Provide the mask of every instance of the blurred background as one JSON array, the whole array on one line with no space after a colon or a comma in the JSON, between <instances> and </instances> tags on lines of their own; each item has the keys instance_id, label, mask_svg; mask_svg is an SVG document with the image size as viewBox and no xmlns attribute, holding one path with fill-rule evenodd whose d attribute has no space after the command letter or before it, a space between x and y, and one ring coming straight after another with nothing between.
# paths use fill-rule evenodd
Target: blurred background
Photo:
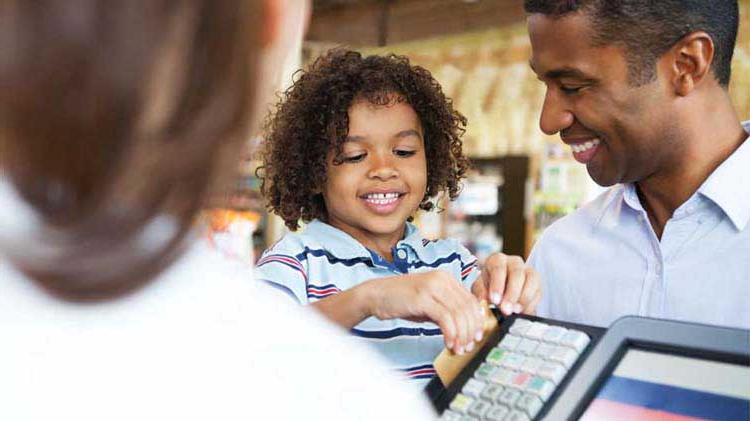
<instances>
[{"instance_id":1,"label":"blurred background","mask_svg":"<svg viewBox=\"0 0 750 421\"><path fill-rule=\"evenodd\" d=\"M574 162L569 148L563 146L558 136L545 136L537 126L545 88L529 68L530 47L521 0L314 0L312 16L305 41L288 63L279 83L281 90L291 82L293 73L330 48L344 45L367 54L395 53L409 56L413 63L428 69L442 85L446 94L454 100L456 108L468 118L468 129L464 139L465 150L475 167L465 184L458 201L443 204L444 212L421 213L416 222L427 237L452 237L460 240L481 259L494 251L527 256L537 235L558 218L572 211L602 191L589 177L584 166ZM248 152L236 190L229 201L204 213L212 224L207 236L216 247L237 258L251 261L284 233L283 223L265 212L253 172L257 164L252 158L252 147L260 138L249 140ZM740 0L740 32L734 59L730 92L742 120L750 119L750 0Z\"/></svg>"}]
</instances>

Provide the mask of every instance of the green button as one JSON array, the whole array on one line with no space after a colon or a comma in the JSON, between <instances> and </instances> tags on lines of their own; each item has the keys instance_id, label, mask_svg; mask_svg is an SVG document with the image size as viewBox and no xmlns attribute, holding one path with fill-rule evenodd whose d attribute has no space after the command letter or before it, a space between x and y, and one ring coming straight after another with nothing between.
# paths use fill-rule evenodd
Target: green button
<instances>
[{"instance_id":1,"label":"green button","mask_svg":"<svg viewBox=\"0 0 750 421\"><path fill-rule=\"evenodd\" d=\"M492 375L495 371L496 367L486 363L483 363L475 372L475 377L479 379L485 379Z\"/></svg>"},{"instance_id":2,"label":"green button","mask_svg":"<svg viewBox=\"0 0 750 421\"><path fill-rule=\"evenodd\" d=\"M450 409L462 413L466 413L469 407L474 401L473 399L465 395L461 394L457 394L453 400L450 405Z\"/></svg>"},{"instance_id":3,"label":"green button","mask_svg":"<svg viewBox=\"0 0 750 421\"><path fill-rule=\"evenodd\" d=\"M490 352L486 358L486 361L496 365L499 365L503 358L503 357L506 353L506 351L501 349L495 348L493 348Z\"/></svg>"}]
</instances>

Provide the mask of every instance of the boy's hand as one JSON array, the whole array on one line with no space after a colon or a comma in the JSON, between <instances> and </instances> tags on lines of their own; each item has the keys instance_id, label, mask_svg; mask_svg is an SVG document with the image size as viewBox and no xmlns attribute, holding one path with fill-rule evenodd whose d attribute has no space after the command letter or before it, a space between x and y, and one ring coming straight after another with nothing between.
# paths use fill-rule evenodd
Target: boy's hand
<instances>
[{"instance_id":1,"label":"boy's hand","mask_svg":"<svg viewBox=\"0 0 750 421\"><path fill-rule=\"evenodd\" d=\"M378 279L370 281L372 294L370 314L382 320L400 318L421 322L431 321L437 324L443 332L446 346L458 355L474 350L475 342L481 341L484 333L484 311L478 300L447 272L438 270Z\"/></svg>"},{"instance_id":2,"label":"boy's hand","mask_svg":"<svg viewBox=\"0 0 750 421\"><path fill-rule=\"evenodd\" d=\"M495 253L486 260L479 279L476 280L472 286L472 293L479 299L496 305L503 314L521 313L534 315L542 294L539 274L531 268L526 266L522 258L517 256L510 256L500 253Z\"/></svg>"}]
</instances>

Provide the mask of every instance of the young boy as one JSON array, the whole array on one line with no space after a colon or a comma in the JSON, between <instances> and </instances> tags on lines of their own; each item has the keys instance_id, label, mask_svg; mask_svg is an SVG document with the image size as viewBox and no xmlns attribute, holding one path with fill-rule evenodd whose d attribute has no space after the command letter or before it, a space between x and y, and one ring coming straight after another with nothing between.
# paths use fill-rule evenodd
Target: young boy
<instances>
[{"instance_id":1,"label":"young boy","mask_svg":"<svg viewBox=\"0 0 750 421\"><path fill-rule=\"evenodd\" d=\"M333 321L373 344L412 379L429 379L435 374L431 363L445 345L458 354L471 351L482 338L484 316L478 299L468 292L479 274L475 258L455 240L426 241L410 221L417 210L433 210L435 197L442 193L454 200L469 164L462 152L461 136L467 121L453 107L429 72L396 55L363 57L354 51L334 50L316 61L290 88L267 125L268 136L262 152L263 164L259 171L269 209L279 215L293 232L299 228L299 219L309 223L303 233L291 233L264 253L258 263L258 277L284 290L301 303L312 305ZM537 284L536 278L530 275L528 283ZM541 294L532 284L531 294Z\"/></svg>"}]
</instances>

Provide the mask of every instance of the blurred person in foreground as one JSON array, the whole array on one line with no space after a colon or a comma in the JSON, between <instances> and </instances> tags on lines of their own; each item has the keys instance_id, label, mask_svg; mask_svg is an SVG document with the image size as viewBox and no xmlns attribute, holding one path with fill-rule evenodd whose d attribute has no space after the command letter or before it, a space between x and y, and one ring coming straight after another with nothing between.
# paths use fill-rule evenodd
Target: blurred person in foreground
<instances>
[{"instance_id":1,"label":"blurred person in foreground","mask_svg":"<svg viewBox=\"0 0 750 421\"><path fill-rule=\"evenodd\" d=\"M743 129L728 92L739 16L737 0L525 0L532 51L531 66L547 89L539 125L547 135L559 133L563 142L570 145L575 159L585 165L594 182L610 188L596 199L550 226L536 243L528 263L541 273L546 292L539 306L538 315L605 326L624 315L636 315L746 328L750 328L750 146L747 123Z\"/></svg>"},{"instance_id":2,"label":"blurred person in foreground","mask_svg":"<svg viewBox=\"0 0 750 421\"><path fill-rule=\"evenodd\" d=\"M248 270L231 264L197 242L193 231L194 217L210 193L215 193L232 175L240 148L254 128L279 66L302 32L309 5L301 0L232 1L196 0L77 0L69 1L7 1L0 4L0 240L0 420L51 419L428 419L434 416L426 404L388 374L377 357L356 346L314 314L284 303L284 299L248 280Z\"/></svg>"}]
</instances>

